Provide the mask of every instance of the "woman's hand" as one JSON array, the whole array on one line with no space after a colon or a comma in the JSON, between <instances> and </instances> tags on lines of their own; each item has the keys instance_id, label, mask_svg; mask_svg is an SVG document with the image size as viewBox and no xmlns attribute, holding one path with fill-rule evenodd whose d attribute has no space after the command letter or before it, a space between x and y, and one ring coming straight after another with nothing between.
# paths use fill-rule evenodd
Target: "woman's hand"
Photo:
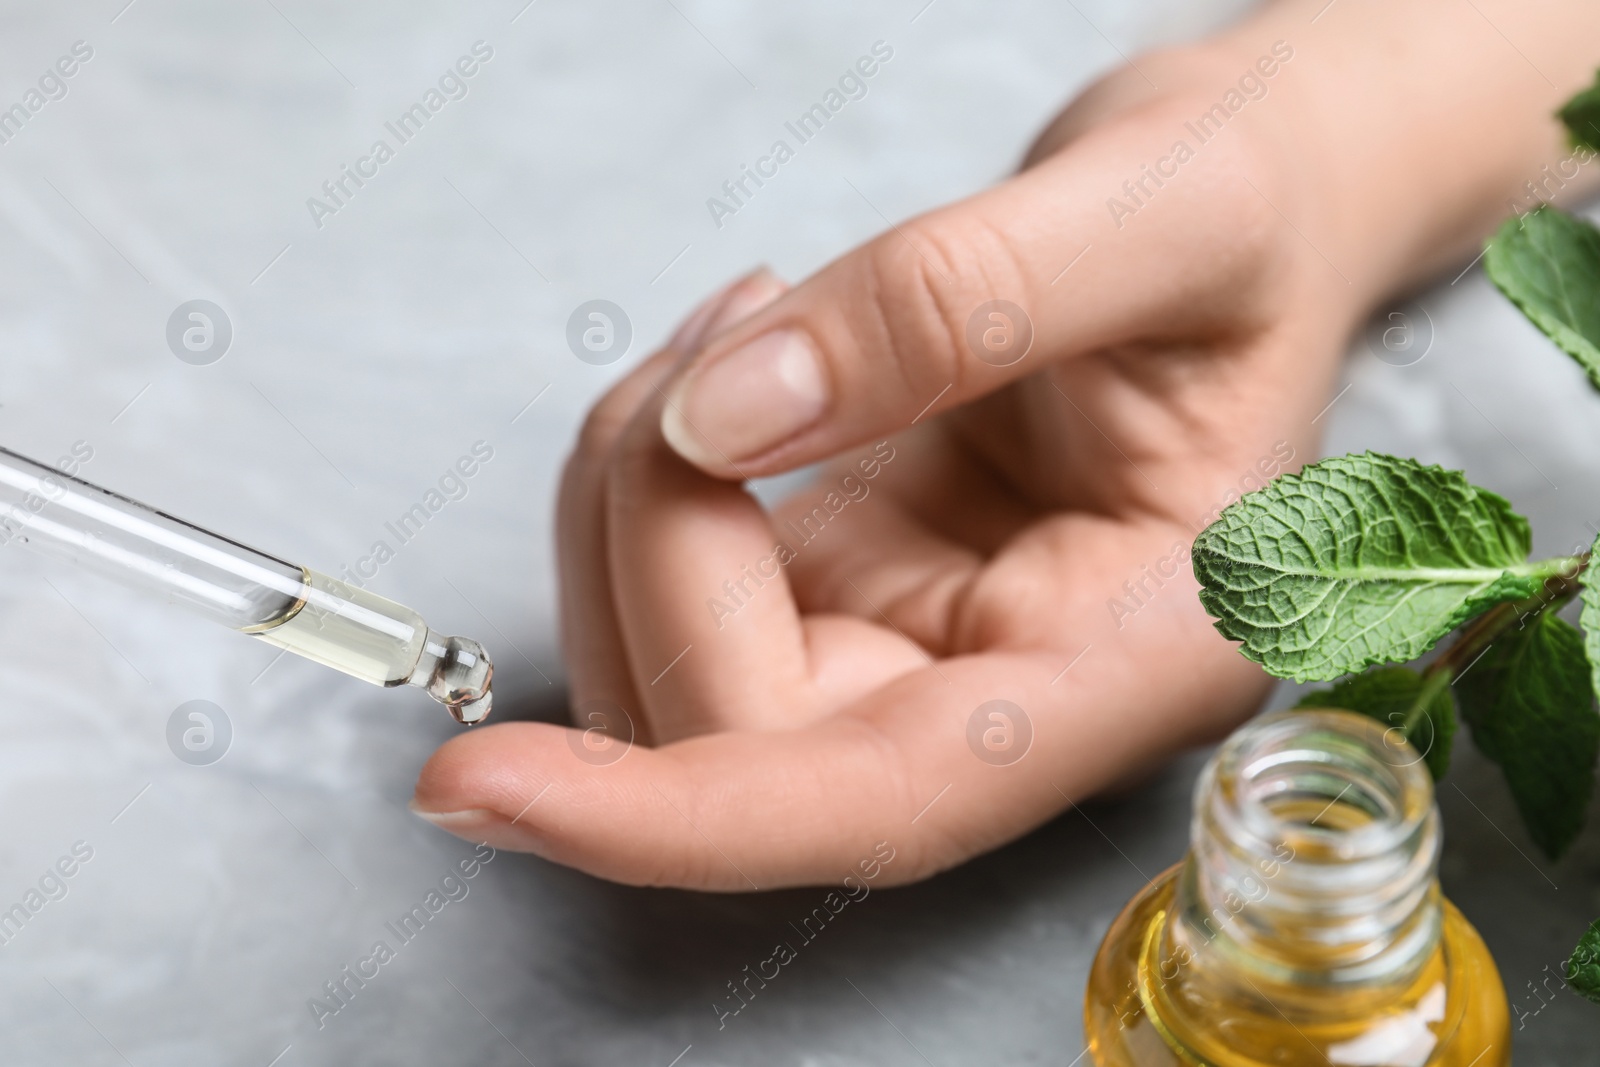
<instances>
[{"instance_id":1,"label":"woman's hand","mask_svg":"<svg viewBox=\"0 0 1600 1067\"><path fill-rule=\"evenodd\" d=\"M1052 127L1018 177L963 202L900 225L791 290L760 273L719 294L594 408L565 474L559 514L563 623L576 728L508 722L447 743L422 771L415 808L448 830L629 882L741 891L835 880L876 858L886 883L918 879L1015 838L1080 799L1230 729L1262 699L1267 679L1213 631L1196 598L1187 545L1224 504L1310 457L1344 339L1375 298L1450 249L1418 250L1453 211L1464 247L1496 213L1466 191L1427 207L1391 203L1318 157L1346 126L1310 121L1331 106L1316 81L1350 69L1289 38L1316 7L1290 3L1204 47L1147 57L1093 89ZM742 489L742 481L826 461L814 484L769 515Z\"/></svg>"}]
</instances>

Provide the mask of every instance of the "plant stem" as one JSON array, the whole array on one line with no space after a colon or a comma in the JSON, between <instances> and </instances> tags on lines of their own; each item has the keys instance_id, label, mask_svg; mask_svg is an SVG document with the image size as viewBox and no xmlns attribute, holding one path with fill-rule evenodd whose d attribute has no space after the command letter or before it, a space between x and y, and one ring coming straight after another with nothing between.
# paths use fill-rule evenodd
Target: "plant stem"
<instances>
[{"instance_id":1,"label":"plant stem","mask_svg":"<svg viewBox=\"0 0 1600 1067\"><path fill-rule=\"evenodd\" d=\"M1407 713L1401 727L1402 732L1408 739L1440 691L1449 687L1453 680L1453 670L1433 671L1431 668L1423 673L1423 684Z\"/></svg>"},{"instance_id":2,"label":"plant stem","mask_svg":"<svg viewBox=\"0 0 1600 1067\"><path fill-rule=\"evenodd\" d=\"M1544 591L1527 599L1499 604L1480 615L1466 626L1453 644L1423 671L1424 683L1403 721L1402 730L1409 736L1439 693L1449 686L1511 628L1524 626L1528 618L1547 610L1559 610L1573 599L1581 589L1577 576L1589 565L1590 553L1585 551L1582 555L1541 561L1540 569L1549 569Z\"/></svg>"}]
</instances>

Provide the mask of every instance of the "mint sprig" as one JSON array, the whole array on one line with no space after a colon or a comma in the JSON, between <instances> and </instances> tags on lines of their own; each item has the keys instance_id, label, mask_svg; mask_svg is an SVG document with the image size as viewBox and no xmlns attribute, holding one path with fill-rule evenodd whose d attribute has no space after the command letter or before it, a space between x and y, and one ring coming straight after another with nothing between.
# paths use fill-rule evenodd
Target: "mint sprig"
<instances>
[{"instance_id":1,"label":"mint sprig","mask_svg":"<svg viewBox=\"0 0 1600 1067\"><path fill-rule=\"evenodd\" d=\"M1583 825L1600 755L1600 576L1590 564L1600 542L1581 555L1529 562L1529 526L1500 496L1470 484L1462 474L1379 453L1331 458L1279 479L1224 510L1194 543L1193 562L1203 604L1219 631L1271 674L1300 681L1344 679L1303 697L1298 707L1341 707L1371 716L1397 730L1421 753L1436 781L1448 771L1457 700L1478 749L1500 766L1530 836L1552 860L1564 854ZM1600 391L1600 228L1547 205L1506 222L1485 247L1486 274L1532 323L1579 364ZM1600 77L1558 112L1579 152L1600 152ZM1581 994L1600 1003L1600 925L1598 920L1583 936L1567 964L1567 982ZM1458 626L1461 635L1420 672L1401 665L1421 657ZM1557 616L1561 607L1582 595L1582 632Z\"/></svg>"},{"instance_id":2,"label":"mint sprig","mask_svg":"<svg viewBox=\"0 0 1600 1067\"><path fill-rule=\"evenodd\" d=\"M1373 452L1323 460L1234 503L1194 542L1193 559L1202 602L1224 635L1244 643L1240 651L1280 678L1323 680L1365 670L1302 699L1301 707L1340 707L1366 714L1396 729L1421 753L1436 781L1448 771L1457 699L1479 749L1500 765L1532 838L1552 859L1562 855L1581 827L1600 753L1600 721L1592 696L1600 687L1600 616L1600 578L1585 568L1587 557L1556 557L1529 563L1529 526L1501 496L1472 485L1461 473ZM1399 666L1425 654L1447 634L1470 620L1459 639L1421 673ZM1578 593L1582 584L1589 641L1554 613Z\"/></svg>"}]
</instances>

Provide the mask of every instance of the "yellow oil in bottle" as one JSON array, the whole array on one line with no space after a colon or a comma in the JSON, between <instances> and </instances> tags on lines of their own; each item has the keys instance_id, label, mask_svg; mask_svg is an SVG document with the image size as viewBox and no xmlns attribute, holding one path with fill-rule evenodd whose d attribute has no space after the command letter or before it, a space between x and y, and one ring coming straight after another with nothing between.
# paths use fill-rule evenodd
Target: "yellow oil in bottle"
<instances>
[{"instance_id":1,"label":"yellow oil in bottle","mask_svg":"<svg viewBox=\"0 0 1600 1067\"><path fill-rule=\"evenodd\" d=\"M1503 1067L1510 1062L1510 1017L1498 971L1479 935L1439 891L1436 874L1440 836L1430 781L1417 753L1372 719L1342 711L1296 711L1263 717L1245 727L1221 748L1197 784L1191 853L1140 893L1113 923L1091 968L1085 1007L1085 1033L1097 1067Z\"/></svg>"}]
</instances>

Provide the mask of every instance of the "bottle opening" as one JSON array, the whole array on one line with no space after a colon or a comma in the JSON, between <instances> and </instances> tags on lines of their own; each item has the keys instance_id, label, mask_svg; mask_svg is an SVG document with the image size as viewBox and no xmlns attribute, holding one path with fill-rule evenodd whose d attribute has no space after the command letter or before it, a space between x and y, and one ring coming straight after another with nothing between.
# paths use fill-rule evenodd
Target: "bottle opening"
<instances>
[{"instance_id":1,"label":"bottle opening","mask_svg":"<svg viewBox=\"0 0 1600 1067\"><path fill-rule=\"evenodd\" d=\"M1440 926L1435 877L1440 840L1431 779L1419 753L1385 724L1352 712L1320 709L1269 714L1242 728L1220 748L1197 784L1188 913L1196 932L1264 976L1333 984L1402 980L1433 950Z\"/></svg>"},{"instance_id":2,"label":"bottle opening","mask_svg":"<svg viewBox=\"0 0 1600 1067\"><path fill-rule=\"evenodd\" d=\"M1394 731L1371 719L1346 711L1295 711L1267 717L1247 727L1220 750L1215 763L1220 805L1217 812L1223 828L1239 836L1292 847L1299 858L1341 863L1382 856L1403 845L1429 816L1433 801L1431 781L1419 754Z\"/></svg>"}]
</instances>

